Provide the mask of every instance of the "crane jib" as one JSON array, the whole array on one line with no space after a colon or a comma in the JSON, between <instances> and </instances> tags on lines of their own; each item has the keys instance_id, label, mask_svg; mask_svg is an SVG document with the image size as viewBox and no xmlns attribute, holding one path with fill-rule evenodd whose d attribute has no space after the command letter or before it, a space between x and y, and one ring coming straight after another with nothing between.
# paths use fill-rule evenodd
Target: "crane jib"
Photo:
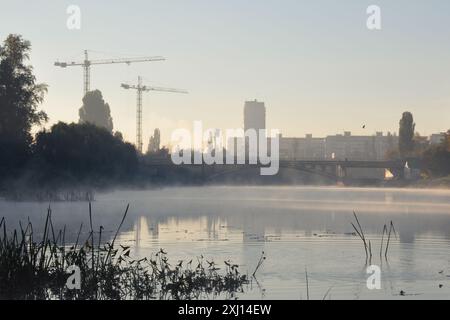
<instances>
[{"instance_id":1,"label":"crane jib","mask_svg":"<svg viewBox=\"0 0 450 320\"><path fill-rule=\"evenodd\" d=\"M104 60L90 60L88 55L88 51L85 49L84 55L85 59L83 61L61 62L58 61L54 63L55 66L63 68L75 66L82 66L84 69L83 79L84 85L83 96L90 91L90 67L93 65L120 64L125 64L129 65L132 63L153 62L158 61L163 61L167 60L161 56L140 57L134 58L108 59Z\"/></svg>"}]
</instances>

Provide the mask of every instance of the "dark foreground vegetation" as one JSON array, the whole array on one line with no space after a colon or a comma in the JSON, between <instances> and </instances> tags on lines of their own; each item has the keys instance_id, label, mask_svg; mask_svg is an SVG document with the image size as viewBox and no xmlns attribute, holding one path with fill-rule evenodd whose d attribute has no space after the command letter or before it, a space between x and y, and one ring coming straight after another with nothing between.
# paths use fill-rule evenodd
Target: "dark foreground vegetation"
<instances>
[{"instance_id":1,"label":"dark foreground vegetation","mask_svg":"<svg viewBox=\"0 0 450 320\"><path fill-rule=\"evenodd\" d=\"M217 297L228 299L234 298L236 294L242 292L249 282L248 276L239 273L239 267L228 261L224 262L224 269L219 268L214 262L209 262L200 257L187 262L182 261L172 264L169 260L166 252L162 249L152 257L136 260L130 257L130 248L116 244L116 238L128 212L128 206L121 223L112 239L105 242L102 238L103 227L94 232L92 224L87 239L80 239L83 225L79 230L76 242L72 244L65 243L65 229L58 231L53 228L51 208L48 210L43 235L35 235L31 221L24 225L20 224L20 229L9 232L4 218L0 222L0 299L39 299L84 300L88 299L113 300L129 299L138 300L163 299L211 299ZM72 281L70 272L74 265L79 268L81 281L78 289L68 286Z\"/></svg>"},{"instance_id":2,"label":"dark foreground vegetation","mask_svg":"<svg viewBox=\"0 0 450 320\"><path fill-rule=\"evenodd\" d=\"M0 191L29 188L38 189L87 184L97 186L123 182L132 179L137 168L138 158L135 148L121 139L121 134L112 134L110 127L102 127L84 120L89 113L84 110L83 117L78 124L57 123L48 130L44 129L35 135L31 134L32 129L44 125L48 120L46 113L37 109L43 103L47 86L36 81L32 66L27 64L32 44L17 35L9 35L0 47ZM92 102L87 108L95 114L99 106L98 102L85 99L85 103ZM101 95L93 95L94 99L102 101Z\"/></svg>"}]
</instances>

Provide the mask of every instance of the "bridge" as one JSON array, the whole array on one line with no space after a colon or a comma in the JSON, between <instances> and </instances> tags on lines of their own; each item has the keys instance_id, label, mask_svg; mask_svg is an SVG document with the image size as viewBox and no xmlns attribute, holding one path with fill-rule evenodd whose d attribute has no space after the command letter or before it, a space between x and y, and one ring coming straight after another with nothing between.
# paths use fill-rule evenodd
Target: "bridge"
<instances>
[{"instance_id":1,"label":"bridge","mask_svg":"<svg viewBox=\"0 0 450 320\"><path fill-rule=\"evenodd\" d=\"M376 169L384 169L389 170L395 179L403 179L405 168L407 162L410 168L420 168L420 164L416 161L411 160L279 160L279 169L291 169L316 175L323 177L332 181L339 182L345 180L348 175L349 169L357 168ZM176 165L171 161L170 157L167 158L145 158L144 165L155 170L170 170L183 169L198 173L206 180L215 180L217 177L238 173L245 170L252 169L259 169L265 167L270 167L270 165L254 164L247 163L238 165L236 160L233 164L219 164L209 165L204 163L200 164L186 164Z\"/></svg>"}]
</instances>

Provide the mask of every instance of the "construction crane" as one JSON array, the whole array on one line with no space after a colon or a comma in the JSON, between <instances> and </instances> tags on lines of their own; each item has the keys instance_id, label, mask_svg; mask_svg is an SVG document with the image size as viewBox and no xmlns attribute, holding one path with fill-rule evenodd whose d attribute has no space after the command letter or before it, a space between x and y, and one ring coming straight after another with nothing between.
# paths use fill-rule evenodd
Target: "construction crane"
<instances>
[{"instance_id":1,"label":"construction crane","mask_svg":"<svg viewBox=\"0 0 450 320\"><path fill-rule=\"evenodd\" d=\"M164 61L166 58L159 56L150 57L134 58L113 59L101 60L89 60L88 53L87 49L83 52L85 57L84 61L74 62L55 62L54 65L63 68L75 66L83 66L83 72L84 86L83 97L90 91L90 70L92 65L118 64L126 64L128 65L132 63L146 62L159 61Z\"/></svg>"},{"instance_id":2,"label":"construction crane","mask_svg":"<svg viewBox=\"0 0 450 320\"><path fill-rule=\"evenodd\" d=\"M178 89L157 87L142 85L142 78L138 76L138 84L136 85L121 84L121 87L125 89L132 89L137 90L137 99L136 122L136 148L141 154L143 150L142 133L142 92L156 91L163 92L180 93L187 94L187 91Z\"/></svg>"}]
</instances>

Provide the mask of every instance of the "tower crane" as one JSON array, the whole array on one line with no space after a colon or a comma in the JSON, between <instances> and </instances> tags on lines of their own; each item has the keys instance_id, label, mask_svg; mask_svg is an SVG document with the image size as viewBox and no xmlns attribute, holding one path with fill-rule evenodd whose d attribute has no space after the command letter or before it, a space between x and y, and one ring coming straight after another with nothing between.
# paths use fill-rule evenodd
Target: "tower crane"
<instances>
[{"instance_id":1,"label":"tower crane","mask_svg":"<svg viewBox=\"0 0 450 320\"><path fill-rule=\"evenodd\" d=\"M141 154L143 149L142 134L142 93L145 92L154 91L176 93L180 93L187 94L188 92L184 90L177 89L171 88L167 88L148 86L142 84L142 78L138 77L138 85L121 84L121 87L125 89L132 89L137 90L137 98L136 121L136 148Z\"/></svg>"},{"instance_id":2,"label":"tower crane","mask_svg":"<svg viewBox=\"0 0 450 320\"><path fill-rule=\"evenodd\" d=\"M84 61L60 62L58 61L54 63L55 66L63 68L75 66L82 66L83 68L84 89L83 94L86 95L86 93L90 91L90 70L92 65L118 64L126 64L128 65L132 63L146 62L157 61L164 61L166 58L159 56L148 57L136 58L109 59L103 60L89 60L88 52L86 49L84 52L84 57L85 57Z\"/></svg>"}]
</instances>

